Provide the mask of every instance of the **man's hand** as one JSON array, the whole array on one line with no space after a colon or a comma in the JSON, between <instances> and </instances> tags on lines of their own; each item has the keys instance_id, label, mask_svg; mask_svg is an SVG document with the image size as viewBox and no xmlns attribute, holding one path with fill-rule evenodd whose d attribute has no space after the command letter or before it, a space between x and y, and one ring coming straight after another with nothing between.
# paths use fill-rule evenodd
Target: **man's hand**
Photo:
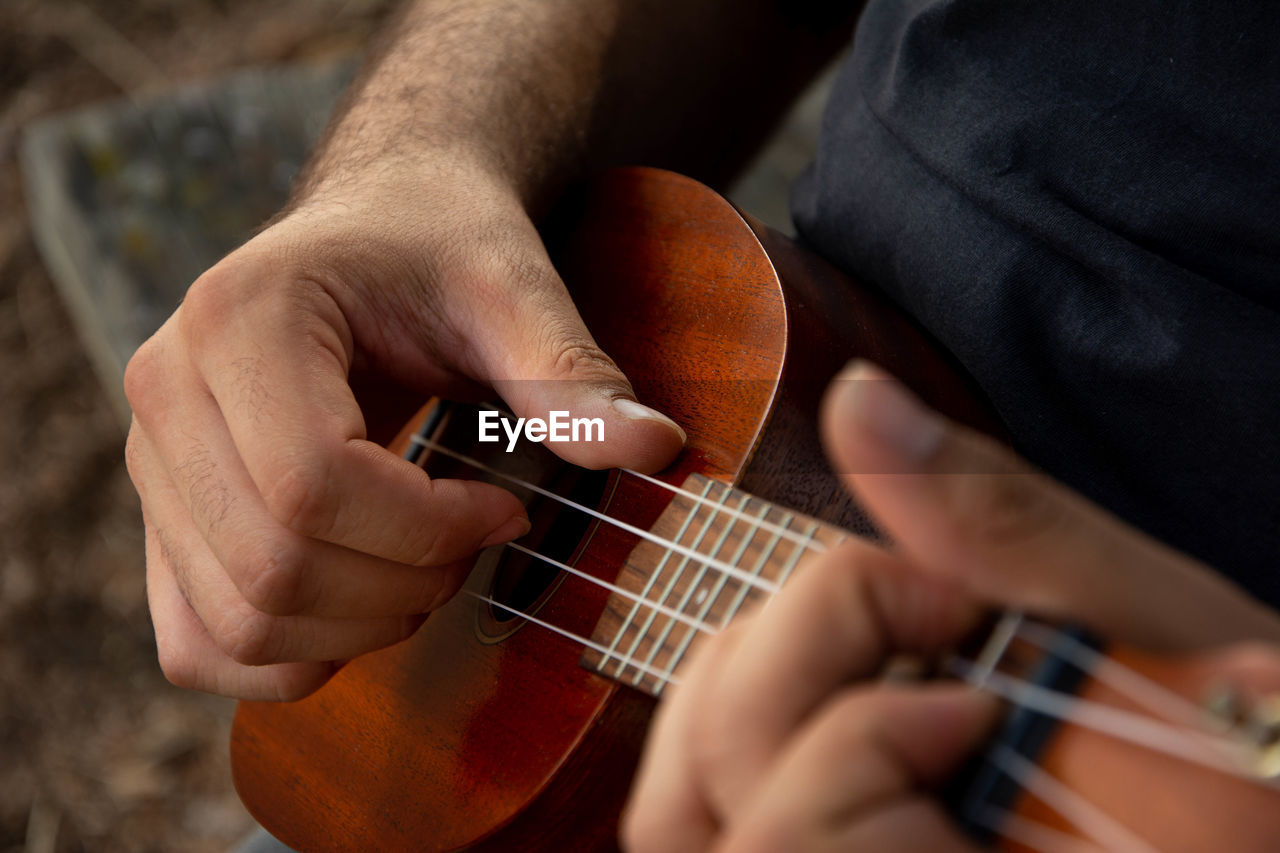
<instances>
[{"instance_id":1,"label":"man's hand","mask_svg":"<svg viewBox=\"0 0 1280 853\"><path fill-rule=\"evenodd\" d=\"M371 428L399 426L430 393L473 394L484 384L497 390L520 416L545 416L553 409L604 419L606 442L553 444L562 457L590 467L660 468L679 451L683 435L671 421L639 404L626 380L586 331L518 200L478 169L439 166L441 172L401 202L363 190L347 192L343 205L303 204L193 284L182 306L129 365L125 386L136 416L128 447L129 468L142 497L147 528L149 591L163 669L177 684L245 697L290 699L311 691L332 673L330 663L402 640L458 587L476 549L522 535L529 528L522 506L509 492L477 482L437 481L369 440Z\"/></svg>"},{"instance_id":2,"label":"man's hand","mask_svg":"<svg viewBox=\"0 0 1280 853\"><path fill-rule=\"evenodd\" d=\"M636 401L627 380L590 337L547 257L529 213L543 209L569 179L608 165L646 161L722 182L749 157L786 102L842 43L858 9L762 0L557 0L416 0L407 3L339 109L281 219L196 281L181 308L129 363L125 386L135 414L127 455L147 526L148 586L162 668L179 685L248 698L295 699L319 687L342 660L401 640L457 588L476 548L522 535L528 523L515 497L489 485L435 480L378 447L429 394L461 397L496 391L520 417L545 417L552 409L604 420L605 442L553 445L565 459L585 466L655 469L672 459L684 440L678 426Z\"/></svg>"},{"instance_id":3,"label":"man's hand","mask_svg":"<svg viewBox=\"0 0 1280 853\"><path fill-rule=\"evenodd\" d=\"M958 766L996 719L993 701L966 688L950 686L872 686L868 684L894 651L936 653L975 627L980 611L960 590L908 570L898 558L868 544L847 544L807 563L765 610L743 619L701 646L672 694L660 708L623 822L623 846L635 853L693 851L960 850L962 839L927 793Z\"/></svg>"},{"instance_id":4,"label":"man's hand","mask_svg":"<svg viewBox=\"0 0 1280 853\"><path fill-rule=\"evenodd\" d=\"M1161 546L1026 466L1001 447L930 412L887 375L865 364L844 375L828 393L823 430L834 465L896 543L891 550L856 541L810 560L770 606L704 644L659 713L622 827L625 846L634 851L771 850L973 850L930 795L989 731L997 711L992 699L962 686L880 684L873 680L894 653L938 654L970 633L987 607L1019 607L1092 627L1106 637L1151 649L1188 651L1241 642L1280 642L1280 618L1198 563ZM1245 675L1265 691L1280 685L1280 655L1273 651L1260 657L1255 646L1205 658L1203 664Z\"/></svg>"}]
</instances>

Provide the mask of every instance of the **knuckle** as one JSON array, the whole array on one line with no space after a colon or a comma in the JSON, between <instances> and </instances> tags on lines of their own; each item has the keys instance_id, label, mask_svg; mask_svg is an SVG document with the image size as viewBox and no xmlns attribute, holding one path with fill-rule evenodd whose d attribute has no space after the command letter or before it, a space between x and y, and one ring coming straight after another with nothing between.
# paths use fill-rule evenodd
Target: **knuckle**
<instances>
[{"instance_id":1,"label":"knuckle","mask_svg":"<svg viewBox=\"0 0 1280 853\"><path fill-rule=\"evenodd\" d=\"M183 312L195 315L192 319L202 319L206 321L235 312L240 306L241 296L256 291L255 281L267 272L287 270L287 259L280 252L251 251L245 246L222 259L199 276L190 287L182 303Z\"/></svg>"},{"instance_id":2,"label":"knuckle","mask_svg":"<svg viewBox=\"0 0 1280 853\"><path fill-rule=\"evenodd\" d=\"M328 467L322 454L313 453L282 468L272 480L263 497L269 511L273 518L287 528L310 536L323 536L328 533L334 516L328 485Z\"/></svg>"},{"instance_id":3,"label":"knuckle","mask_svg":"<svg viewBox=\"0 0 1280 853\"><path fill-rule=\"evenodd\" d=\"M241 591L248 603L262 613L278 616L296 615L305 609L306 577L304 548L297 543L287 539L256 547L246 556L236 556L240 562L236 575L241 578Z\"/></svg>"},{"instance_id":4,"label":"knuckle","mask_svg":"<svg viewBox=\"0 0 1280 853\"><path fill-rule=\"evenodd\" d=\"M594 343L587 341L570 339L559 343L554 349L553 369L557 375L577 377L594 375L611 377L619 371L616 363Z\"/></svg>"},{"instance_id":5,"label":"knuckle","mask_svg":"<svg viewBox=\"0 0 1280 853\"><path fill-rule=\"evenodd\" d=\"M277 662L278 618L246 607L232 609L214 627L211 633L218 647L235 662L249 666L260 666Z\"/></svg>"},{"instance_id":6,"label":"knuckle","mask_svg":"<svg viewBox=\"0 0 1280 853\"><path fill-rule=\"evenodd\" d=\"M425 524L420 529L408 531L402 544L400 553L414 555L409 561L413 566L439 566L442 562L441 556L446 553L447 538L439 527L433 524Z\"/></svg>"},{"instance_id":7,"label":"knuckle","mask_svg":"<svg viewBox=\"0 0 1280 853\"><path fill-rule=\"evenodd\" d=\"M321 262L299 263L283 248L257 248L251 253L243 249L204 273L189 289L177 314L177 332L199 362L203 356L212 354L214 345L236 333L238 318L252 316L256 322L302 341L307 340L329 349L344 362L350 357L352 344L340 306L332 294L339 277ZM241 359L231 366L239 373L246 364L252 366L254 359Z\"/></svg>"},{"instance_id":8,"label":"knuckle","mask_svg":"<svg viewBox=\"0 0 1280 853\"><path fill-rule=\"evenodd\" d=\"M178 327L183 336L195 343L201 342L209 331L224 328L227 321L236 309L238 304L237 293L240 276L232 259L228 258L203 273L186 291L178 317Z\"/></svg>"},{"instance_id":9,"label":"knuckle","mask_svg":"<svg viewBox=\"0 0 1280 853\"><path fill-rule=\"evenodd\" d=\"M268 280L279 281L291 275L292 267L280 252L258 250L251 252L242 248L203 273L189 288L176 315L178 335L198 358L234 328L233 318L259 311L263 299L277 292L275 288L262 286Z\"/></svg>"},{"instance_id":10,"label":"knuckle","mask_svg":"<svg viewBox=\"0 0 1280 853\"><path fill-rule=\"evenodd\" d=\"M422 607L414 610L420 609L426 612L431 612L441 607L454 597L459 591L466 579L469 566L465 565L459 568L445 567L437 572L428 573L422 582Z\"/></svg>"},{"instance_id":11,"label":"knuckle","mask_svg":"<svg viewBox=\"0 0 1280 853\"><path fill-rule=\"evenodd\" d=\"M158 363L160 359L160 346L156 342L154 337L142 344L130 359L126 367L123 380L123 386L126 397L135 413L149 411L155 398L154 391L160 379L161 371Z\"/></svg>"}]
</instances>

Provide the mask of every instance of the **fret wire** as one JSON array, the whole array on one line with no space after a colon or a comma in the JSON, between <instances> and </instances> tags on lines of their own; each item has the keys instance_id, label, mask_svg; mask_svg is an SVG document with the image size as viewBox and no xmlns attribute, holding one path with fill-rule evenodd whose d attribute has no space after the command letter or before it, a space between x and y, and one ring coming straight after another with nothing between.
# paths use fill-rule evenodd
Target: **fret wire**
<instances>
[{"instance_id":1,"label":"fret wire","mask_svg":"<svg viewBox=\"0 0 1280 853\"><path fill-rule=\"evenodd\" d=\"M789 557L779 577L774 583L779 590L783 587L790 575L794 570L806 548L806 547L798 545L793 548L793 552ZM806 541L811 541L816 533L819 529L819 524L813 521L805 536Z\"/></svg>"},{"instance_id":2,"label":"fret wire","mask_svg":"<svg viewBox=\"0 0 1280 853\"><path fill-rule=\"evenodd\" d=\"M711 592L702 604L694 623L715 634L715 630L706 627L706 618L730 577L725 574L721 574ZM699 631L691 629L687 631L671 658L666 669L667 674L673 674ZM742 538L729 562L738 565L754 537L760 530L759 525L753 525ZM655 688L654 696L660 695L669 679L661 679ZM763 506L757 520L761 520L768 512L771 504L762 501ZM746 500L749 504L750 497Z\"/></svg>"},{"instance_id":3,"label":"fret wire","mask_svg":"<svg viewBox=\"0 0 1280 853\"><path fill-rule=\"evenodd\" d=\"M644 623L633 638L630 646L625 654L626 660L633 660L640 646L657 617L656 611L651 610L645 619ZM658 601L665 604L684 573L692 558L686 550L677 568L668 580ZM704 538L711 529L717 516L715 506L711 506L706 520L692 544L694 553ZM733 490L721 483L715 483L723 487L719 497L714 503L721 504L729 497ZM615 679L621 680L625 669L620 658L620 664L614 674ZM699 511L703 508L699 506L695 512Z\"/></svg>"},{"instance_id":4,"label":"fret wire","mask_svg":"<svg viewBox=\"0 0 1280 853\"><path fill-rule=\"evenodd\" d=\"M641 605L638 600L632 606L627 616L609 644L608 652L597 665L597 670L603 672L619 643L632 623ZM651 572L640 594L642 600L647 601L652 588L675 552L667 547L655 570ZM702 505L698 502L693 502L690 512L683 521L674 538L678 542L683 538ZM708 479L703 487L702 497L708 493L715 481Z\"/></svg>"},{"instance_id":5,"label":"fret wire","mask_svg":"<svg viewBox=\"0 0 1280 853\"><path fill-rule=\"evenodd\" d=\"M662 488L690 498L697 502L710 504L709 500L705 497L706 491L700 496L691 491L679 486L669 483L658 478L632 469L622 468L618 470ZM480 408L484 408L512 418L517 417L514 413L487 402L476 404ZM734 514L746 521L746 517L740 514L736 514L734 510L722 507L720 511L730 514ZM812 546L816 550L825 551L827 546L819 542ZM795 541L800 541L798 536ZM766 527L772 526L766 523Z\"/></svg>"},{"instance_id":6,"label":"fret wire","mask_svg":"<svg viewBox=\"0 0 1280 853\"><path fill-rule=\"evenodd\" d=\"M682 622L694 629L714 634L715 630L689 616L664 605L641 600L638 595L619 586L594 576L589 573L547 556L514 542L506 542L505 546L546 563L562 571L608 590L613 593L634 601L638 604L642 603L657 610L667 616Z\"/></svg>"},{"instance_id":7,"label":"fret wire","mask_svg":"<svg viewBox=\"0 0 1280 853\"><path fill-rule=\"evenodd\" d=\"M721 631L727 627L745 601L751 589L751 584L743 584L739 588L734 600L719 627ZM768 545L757 561L751 573L753 577L759 577L775 550L782 537L775 533ZM792 511L786 511L782 525L789 530L795 515Z\"/></svg>"},{"instance_id":8,"label":"fret wire","mask_svg":"<svg viewBox=\"0 0 1280 853\"><path fill-rule=\"evenodd\" d=\"M693 497L693 493L683 488L664 481L658 478L630 469L619 469L659 487L681 494ZM799 534L766 521L762 524L762 527L800 544L804 538ZM719 511L725 514L731 515L748 522L750 517L731 508L723 507ZM824 552L828 549L824 542L811 542L807 547L820 552Z\"/></svg>"},{"instance_id":9,"label":"fret wire","mask_svg":"<svg viewBox=\"0 0 1280 853\"><path fill-rule=\"evenodd\" d=\"M476 469L501 478L591 516L645 540L668 546L679 553L686 554L697 559L703 559L700 555L678 544L663 539L648 531L595 509L583 505L515 476L498 470L484 463L452 450L434 441L416 435L411 437L411 441L421 444ZM749 580L748 574L719 561L712 561L719 569ZM772 592L777 592L775 585L758 578L755 583Z\"/></svg>"},{"instance_id":10,"label":"fret wire","mask_svg":"<svg viewBox=\"0 0 1280 853\"><path fill-rule=\"evenodd\" d=\"M603 652L604 647L590 639L554 625L530 614L511 608L489 597L464 588L461 593L502 610L513 613L529 622L598 652Z\"/></svg>"},{"instance_id":11,"label":"fret wire","mask_svg":"<svg viewBox=\"0 0 1280 853\"><path fill-rule=\"evenodd\" d=\"M737 520L735 519L728 522L721 531L706 559L702 561L692 584L686 589L676 608L683 613L688 603L706 575L712 561L719 562L717 556ZM659 651L663 648L676 623L670 620L663 628L645 660L646 664L654 664ZM740 510L751 497L743 492L743 497L737 506ZM643 677L638 674L633 679L633 684L639 684Z\"/></svg>"}]
</instances>

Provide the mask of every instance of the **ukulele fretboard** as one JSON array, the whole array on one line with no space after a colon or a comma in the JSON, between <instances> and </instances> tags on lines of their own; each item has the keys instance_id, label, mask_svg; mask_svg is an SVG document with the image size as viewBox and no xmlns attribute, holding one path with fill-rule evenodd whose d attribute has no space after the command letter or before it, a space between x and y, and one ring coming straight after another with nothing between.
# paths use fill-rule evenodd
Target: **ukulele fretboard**
<instances>
[{"instance_id":1,"label":"ukulele fretboard","mask_svg":"<svg viewBox=\"0 0 1280 853\"><path fill-rule=\"evenodd\" d=\"M626 593L613 593L591 639L608 653L589 648L583 658L584 666L655 696L660 695L700 640L714 633L785 584L807 553L825 550L850 535L843 531L700 475L691 476L651 529L666 545L644 540L630 554L615 583Z\"/></svg>"}]
</instances>

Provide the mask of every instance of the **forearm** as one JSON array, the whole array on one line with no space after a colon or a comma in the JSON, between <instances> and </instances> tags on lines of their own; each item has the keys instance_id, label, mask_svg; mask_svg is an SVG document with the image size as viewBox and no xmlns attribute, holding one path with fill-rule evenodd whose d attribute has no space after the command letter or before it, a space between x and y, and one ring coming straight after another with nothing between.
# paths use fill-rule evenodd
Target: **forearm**
<instances>
[{"instance_id":1,"label":"forearm","mask_svg":"<svg viewBox=\"0 0 1280 853\"><path fill-rule=\"evenodd\" d=\"M430 173L442 163L464 162L499 175L527 205L535 205L570 178L587 171L629 161L672 167L720 184L747 158L794 94L845 40L853 13L781 12L779 0L417 0L402 11L342 106L297 192L304 198L356 176L386 171L396 176Z\"/></svg>"}]
</instances>

